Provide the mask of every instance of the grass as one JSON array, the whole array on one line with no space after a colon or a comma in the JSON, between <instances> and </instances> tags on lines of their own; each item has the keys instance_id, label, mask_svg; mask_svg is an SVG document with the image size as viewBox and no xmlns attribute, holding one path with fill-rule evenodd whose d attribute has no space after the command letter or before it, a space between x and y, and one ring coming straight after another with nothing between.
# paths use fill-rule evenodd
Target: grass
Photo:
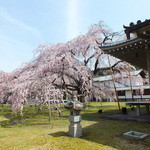
<instances>
[{"instance_id":1,"label":"grass","mask_svg":"<svg viewBox=\"0 0 150 150\"><path fill-rule=\"evenodd\" d=\"M118 112L117 103L103 102L101 107L101 103L97 102L91 102L87 108L83 112L82 110L82 115L83 119L81 123L83 127L83 136L80 138L73 138L68 136L67 134L69 122L68 119L69 112L64 109L60 117L58 117L56 112L53 112L51 119L49 123L49 118L48 111L46 106L37 114L38 110L37 106L30 107L25 105L24 110L24 117L12 117L11 113L10 106L5 106L0 105L0 150L68 150L72 149L77 150L129 150L127 149L134 150L150 150L150 138L141 141L135 140L131 140L127 139L122 136L123 133L128 131L133 130L150 134L150 125L147 123L121 121L102 119L100 119L100 116L105 116L114 113ZM102 114L97 113L99 109L103 110ZM121 103L121 107L124 107L124 103Z\"/></svg>"}]
</instances>

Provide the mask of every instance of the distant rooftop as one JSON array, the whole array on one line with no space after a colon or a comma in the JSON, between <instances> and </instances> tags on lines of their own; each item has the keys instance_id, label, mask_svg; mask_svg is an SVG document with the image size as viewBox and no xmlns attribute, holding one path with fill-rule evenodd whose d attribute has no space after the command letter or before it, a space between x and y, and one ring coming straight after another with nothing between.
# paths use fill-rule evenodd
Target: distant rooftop
<instances>
[{"instance_id":1,"label":"distant rooftop","mask_svg":"<svg viewBox=\"0 0 150 150\"><path fill-rule=\"evenodd\" d=\"M115 57L124 61L128 62L133 65L139 67L143 69L148 70L147 59L147 55L145 49L147 46L147 49L150 49L150 19L148 19L142 22L139 19L135 25L132 21L129 26L124 26L125 30L124 29L127 38L125 40L113 42L111 43L101 44L103 45L99 47L105 52L103 53L109 54ZM134 36L132 39L130 33L134 34Z\"/></svg>"},{"instance_id":2,"label":"distant rooftop","mask_svg":"<svg viewBox=\"0 0 150 150\"><path fill-rule=\"evenodd\" d=\"M107 75L105 76L95 77L94 76L93 81L97 82L95 81L101 81L102 82L107 81L111 81L112 79L112 75ZM143 70L141 68L140 70L132 71L130 74L134 76L136 76L140 74ZM119 77L119 73L117 76L114 77L118 78Z\"/></svg>"}]
</instances>

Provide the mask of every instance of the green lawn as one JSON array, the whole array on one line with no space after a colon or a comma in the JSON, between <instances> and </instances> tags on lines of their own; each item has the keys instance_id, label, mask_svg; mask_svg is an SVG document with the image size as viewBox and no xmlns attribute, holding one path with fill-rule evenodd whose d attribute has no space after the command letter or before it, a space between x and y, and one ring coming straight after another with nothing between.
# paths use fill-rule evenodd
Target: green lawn
<instances>
[{"instance_id":1,"label":"green lawn","mask_svg":"<svg viewBox=\"0 0 150 150\"><path fill-rule=\"evenodd\" d=\"M77 150L150 150L150 138L141 141L135 140L130 140L123 137L122 134L127 131L133 130L150 134L150 124L146 123L134 122L119 121L103 119L100 119L100 116L106 116L106 115L118 112L117 103L103 102L101 107L101 103L95 102L91 102L93 103L89 103L89 107L82 111L82 115L83 119L81 123L83 127L83 136L80 138L73 138L68 136L67 133L69 123L68 118L69 112L63 109L61 116L62 117L58 117L56 112L53 112L52 117L49 123L49 117L47 109L45 105L44 109L37 114L38 109L36 105L31 107L25 106L24 110L24 114L23 118L16 118L12 117L11 112L9 106L4 106L0 105L0 150L72 150L70 149ZM99 109L103 110L102 114L97 113ZM124 105L124 103L121 103L122 108Z\"/></svg>"}]
</instances>

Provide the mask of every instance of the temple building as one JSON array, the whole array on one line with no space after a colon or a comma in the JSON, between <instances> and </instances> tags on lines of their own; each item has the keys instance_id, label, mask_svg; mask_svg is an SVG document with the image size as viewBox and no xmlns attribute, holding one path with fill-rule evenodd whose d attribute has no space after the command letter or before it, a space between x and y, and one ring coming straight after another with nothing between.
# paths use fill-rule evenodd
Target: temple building
<instances>
[{"instance_id":1,"label":"temple building","mask_svg":"<svg viewBox=\"0 0 150 150\"><path fill-rule=\"evenodd\" d=\"M127 62L136 67L141 68L147 71L148 71L149 77L149 84L145 86L144 84L143 87L145 89L146 93L146 95L150 95L150 19L143 22L142 23L139 19L135 25L132 21L129 26L123 26L125 30L124 31L126 35L126 40L109 43L103 43L100 47L104 52L106 54L110 54L110 55ZM134 97L135 98L149 98L149 96L134 96L134 86L133 84L132 91L131 93L131 87L123 87L117 90L118 91L120 92L118 95L118 98L126 98L124 99L130 98L130 99ZM121 93L121 91L122 91L124 92Z\"/></svg>"},{"instance_id":2,"label":"temple building","mask_svg":"<svg viewBox=\"0 0 150 150\"><path fill-rule=\"evenodd\" d=\"M107 42L105 45L105 43L101 46L99 47L105 52L103 53L109 54L124 61L129 62L131 65L136 66L143 69L148 71L149 75L149 80L150 78L150 19L148 20L143 21L145 22L137 21L137 24L132 23L131 22L129 26L124 26L125 30L124 29L127 38L126 40L119 42L112 43L108 44ZM131 38L131 34L135 35Z\"/></svg>"},{"instance_id":3,"label":"temple building","mask_svg":"<svg viewBox=\"0 0 150 150\"><path fill-rule=\"evenodd\" d=\"M150 89L148 84L147 81L145 72L141 69L140 70L132 71L130 73L133 78L132 79L130 84L130 80L128 76L126 78L123 82L121 76L119 79L118 76L114 76L115 80L115 84L118 97L119 101L124 101L137 100L137 99L141 100L141 99L145 100L149 100L150 98ZM113 82L112 75L106 75L104 76L94 77L93 80L94 85L99 86L104 86L110 88L114 88L114 84ZM105 101L109 101L109 98L106 97ZM131 86L132 84L132 88L131 90Z\"/></svg>"}]
</instances>

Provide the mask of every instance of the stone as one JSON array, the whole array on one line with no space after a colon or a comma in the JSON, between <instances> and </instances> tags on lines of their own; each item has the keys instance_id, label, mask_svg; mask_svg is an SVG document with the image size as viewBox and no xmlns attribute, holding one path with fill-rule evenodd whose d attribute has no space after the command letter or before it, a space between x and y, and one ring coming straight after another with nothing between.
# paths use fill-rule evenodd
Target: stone
<instances>
[{"instance_id":1,"label":"stone","mask_svg":"<svg viewBox=\"0 0 150 150\"><path fill-rule=\"evenodd\" d=\"M82 136L82 127L79 122L71 122L71 124L69 126L69 133L68 133L71 137L78 138Z\"/></svg>"},{"instance_id":2,"label":"stone","mask_svg":"<svg viewBox=\"0 0 150 150\"><path fill-rule=\"evenodd\" d=\"M84 109L86 106L86 104L84 103L80 103L82 102L78 101L76 96L74 96L72 101L70 101L65 104L65 108L69 110L70 110L70 114L69 119L70 123L69 127L69 131L68 133L71 137L78 138L82 136L82 125L81 127L80 123L82 119L82 116L80 115L80 111Z\"/></svg>"},{"instance_id":3,"label":"stone","mask_svg":"<svg viewBox=\"0 0 150 150\"><path fill-rule=\"evenodd\" d=\"M125 133L124 132L123 136L128 138L137 139L141 140L144 139L149 136L148 134L140 132L134 131L130 131Z\"/></svg>"},{"instance_id":4,"label":"stone","mask_svg":"<svg viewBox=\"0 0 150 150\"><path fill-rule=\"evenodd\" d=\"M72 137L77 138L82 136L82 125L81 127L80 123L82 119L82 116L80 115L70 115L69 118L70 123L69 128L69 133L68 134ZM75 112L76 112L75 110L74 113L72 114L77 114Z\"/></svg>"},{"instance_id":5,"label":"stone","mask_svg":"<svg viewBox=\"0 0 150 150\"><path fill-rule=\"evenodd\" d=\"M69 121L72 122L80 122L82 120L82 116L80 115L75 116L71 115L69 117Z\"/></svg>"}]
</instances>

